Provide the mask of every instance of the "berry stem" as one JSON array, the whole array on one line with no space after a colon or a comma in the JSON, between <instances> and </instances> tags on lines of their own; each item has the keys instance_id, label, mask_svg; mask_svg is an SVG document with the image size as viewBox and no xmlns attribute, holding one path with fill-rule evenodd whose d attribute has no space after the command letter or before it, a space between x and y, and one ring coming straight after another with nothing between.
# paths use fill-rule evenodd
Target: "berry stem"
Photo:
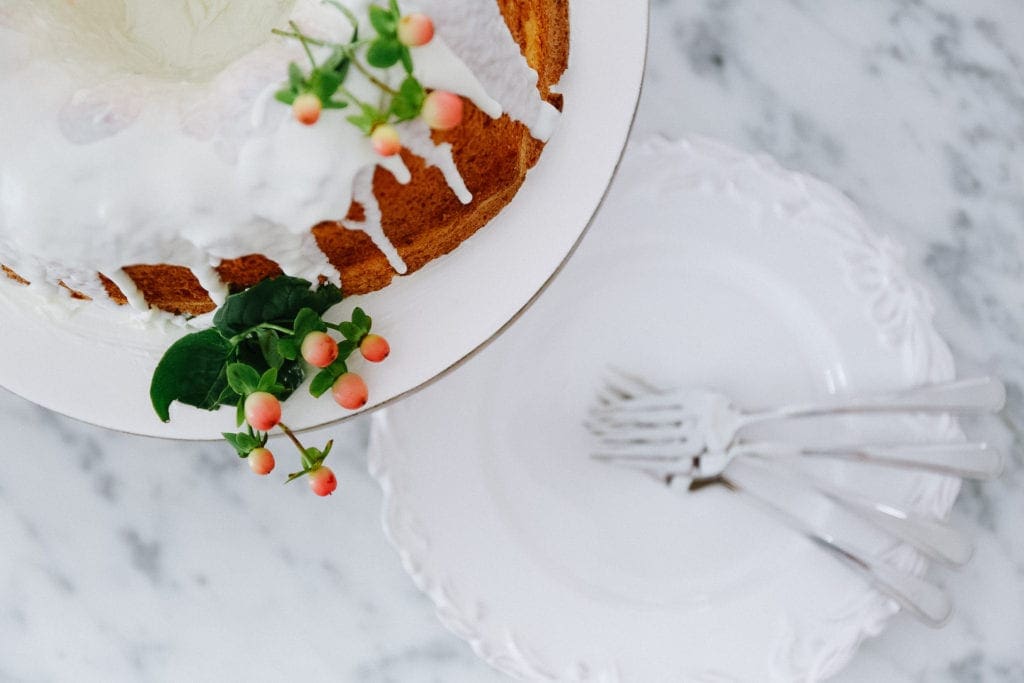
<instances>
[{"instance_id":1,"label":"berry stem","mask_svg":"<svg viewBox=\"0 0 1024 683\"><path fill-rule=\"evenodd\" d=\"M301 42L315 69L317 67L308 46L329 47L342 52L351 62L359 72L378 88L394 96L398 94L396 90L380 80L361 64L356 53L356 49L372 41L363 40L348 45L323 41L309 37L302 32L294 22L289 22L293 29L291 32L278 29L271 30L276 35L297 39ZM358 99L351 98L358 104Z\"/></svg>"},{"instance_id":2,"label":"berry stem","mask_svg":"<svg viewBox=\"0 0 1024 683\"><path fill-rule=\"evenodd\" d=\"M299 40L303 40L310 45L321 47L327 47L342 51L348 56L352 56L354 49L369 44L372 40L361 40L346 44L326 41L314 38L300 32L286 31L286 30L274 28L271 33L282 37L291 38Z\"/></svg>"},{"instance_id":3,"label":"berry stem","mask_svg":"<svg viewBox=\"0 0 1024 683\"><path fill-rule=\"evenodd\" d=\"M338 91L352 102L358 106L362 107L365 103L362 101L349 90L343 86L339 86Z\"/></svg>"},{"instance_id":4,"label":"berry stem","mask_svg":"<svg viewBox=\"0 0 1024 683\"><path fill-rule=\"evenodd\" d=\"M294 432L289 427L283 423L279 423L278 426L292 442L305 459L306 450L302 443L298 439Z\"/></svg>"},{"instance_id":5,"label":"berry stem","mask_svg":"<svg viewBox=\"0 0 1024 683\"><path fill-rule=\"evenodd\" d=\"M318 66L312 53L309 46L308 39L301 31L294 21L289 21L289 24L295 33L295 37L299 40L311 63L313 69L316 69Z\"/></svg>"},{"instance_id":6,"label":"berry stem","mask_svg":"<svg viewBox=\"0 0 1024 683\"><path fill-rule=\"evenodd\" d=\"M263 323L254 326L235 336L228 340L230 345L235 346L247 338L253 333L261 329L268 329L277 331L284 334L293 335L295 330L271 323Z\"/></svg>"},{"instance_id":7,"label":"berry stem","mask_svg":"<svg viewBox=\"0 0 1024 683\"><path fill-rule=\"evenodd\" d=\"M350 56L352 63L360 73L361 73L377 87L382 90L393 96L398 94L398 92L378 79L361 64L354 54L350 54Z\"/></svg>"}]
</instances>

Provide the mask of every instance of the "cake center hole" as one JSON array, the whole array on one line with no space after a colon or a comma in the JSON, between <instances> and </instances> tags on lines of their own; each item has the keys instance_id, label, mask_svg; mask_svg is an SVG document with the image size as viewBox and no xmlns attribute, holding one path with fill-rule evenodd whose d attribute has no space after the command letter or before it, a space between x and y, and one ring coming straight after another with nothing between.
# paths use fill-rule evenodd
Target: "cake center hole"
<instances>
[{"instance_id":1,"label":"cake center hole","mask_svg":"<svg viewBox=\"0 0 1024 683\"><path fill-rule=\"evenodd\" d=\"M297 0L50 0L59 4L57 18L70 23L63 28L69 29L82 53L81 57L101 63L118 71L154 77L195 81L206 80L240 57L271 38L271 28L284 25Z\"/></svg>"}]
</instances>

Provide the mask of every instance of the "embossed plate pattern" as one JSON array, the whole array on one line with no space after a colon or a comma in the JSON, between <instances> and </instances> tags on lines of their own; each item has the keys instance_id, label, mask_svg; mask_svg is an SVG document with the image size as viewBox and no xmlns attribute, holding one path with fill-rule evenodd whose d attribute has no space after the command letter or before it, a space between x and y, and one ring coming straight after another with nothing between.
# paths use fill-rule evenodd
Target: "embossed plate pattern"
<instances>
[{"instance_id":1,"label":"embossed plate pattern","mask_svg":"<svg viewBox=\"0 0 1024 683\"><path fill-rule=\"evenodd\" d=\"M904 271L898 246L872 232L846 197L822 183L709 141L653 142L631 146L605 206L582 247L550 289L493 347L435 386L375 416L370 465L386 492L385 527L415 583L435 601L439 618L490 664L521 679L580 681L731 680L817 680L839 670L865 635L877 633L896 607L827 555L720 488L689 495L657 485L641 476L597 465L586 459L592 444L581 423L604 368L610 363L671 385L702 384L725 390L751 409L783 401L895 388L954 376L949 350L932 328L929 297ZM959 489L955 479L836 463L816 463L817 473L931 515L946 515ZM822 442L847 438L957 438L952 420L843 418L804 424L804 437ZM844 530L898 566L924 571L921 558L863 526ZM807 519L826 526L837 521L811 505Z\"/></svg>"}]
</instances>

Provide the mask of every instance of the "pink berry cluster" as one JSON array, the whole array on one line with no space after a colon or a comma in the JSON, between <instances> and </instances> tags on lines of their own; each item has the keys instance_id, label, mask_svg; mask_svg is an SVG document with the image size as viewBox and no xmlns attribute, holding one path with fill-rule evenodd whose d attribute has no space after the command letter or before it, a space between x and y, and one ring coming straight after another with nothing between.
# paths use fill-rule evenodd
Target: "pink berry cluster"
<instances>
[{"instance_id":1,"label":"pink berry cluster","mask_svg":"<svg viewBox=\"0 0 1024 683\"><path fill-rule=\"evenodd\" d=\"M373 149L383 158L398 154L402 148L401 136L395 124L420 117L432 130L447 131L460 125L464 115L464 102L458 95L442 90L426 91L413 74L413 48L427 45L434 37L435 28L432 19L423 13L401 14L396 0L389 0L388 8L372 5L369 9L369 20L377 35L371 39L359 39L360 27L354 15L338 5L355 28L350 43L332 43L311 38L292 23L290 31L275 30L276 34L301 41L312 67L308 76L295 64L290 65L288 86L276 93L277 99L291 106L294 118L303 125L312 125L318 122L324 109L358 108L359 113L347 117L348 121L360 128L368 137ZM382 91L382 103L372 103L360 99L343 85L353 68ZM392 85L389 70L399 64L404 68L404 80L396 87ZM330 55L321 63L315 59L311 47L330 48Z\"/></svg>"},{"instance_id":2,"label":"pink berry cluster","mask_svg":"<svg viewBox=\"0 0 1024 683\"><path fill-rule=\"evenodd\" d=\"M285 358L296 353L302 360L320 371L313 380L310 391L317 397L329 386L334 400L343 408L356 411L368 402L368 387L361 375L348 370L347 360L356 349L366 361L378 364L390 355L390 345L384 337L370 332L372 321L359 307L353 311L352 320L336 324L328 323L309 308L302 310L296 318L290 337L280 340L278 344ZM234 363L227 367L228 380L232 389L242 396L239 414L239 426L245 424L247 431L236 434L224 434L257 475L267 475L275 469L275 455L266 447L270 432L277 427L297 446L302 459L302 470L289 475L289 481L306 475L311 490L318 496L329 496L337 489L337 480L332 470L323 464L331 449L331 442L324 449L306 448L282 421L282 403L277 394L283 393L284 387L277 383L277 370L273 367L261 375L253 368L243 363ZM344 338L339 342L328 331L336 330Z\"/></svg>"},{"instance_id":3,"label":"pink berry cluster","mask_svg":"<svg viewBox=\"0 0 1024 683\"><path fill-rule=\"evenodd\" d=\"M308 385L309 393L317 398L330 391L336 402L346 410L358 410L368 402L368 389L363 377L349 369L348 360L358 351L367 362L380 363L391 353L387 339L372 331L373 321L361 308L354 308L349 319L334 324L323 317L344 300L340 287L328 281L314 282L281 274L229 295L213 315L211 327L183 335L166 350L156 367L150 385L150 397L155 413L164 422L169 422L174 402L210 411L229 406L235 408L237 432L222 434L255 473L265 475L275 470L275 456L267 446L271 430L279 429L299 451L302 468L288 476L288 482L305 476L314 494L328 496L337 488L337 479L325 463L333 445L330 441L322 448L306 447L284 422L282 404L316 371Z\"/></svg>"}]
</instances>

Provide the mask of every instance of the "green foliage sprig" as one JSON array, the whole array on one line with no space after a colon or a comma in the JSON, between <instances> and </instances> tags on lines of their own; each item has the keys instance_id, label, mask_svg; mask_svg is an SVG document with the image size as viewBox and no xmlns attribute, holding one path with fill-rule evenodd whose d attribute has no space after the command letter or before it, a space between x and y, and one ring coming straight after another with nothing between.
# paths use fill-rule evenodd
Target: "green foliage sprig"
<instances>
[{"instance_id":1,"label":"green foliage sprig","mask_svg":"<svg viewBox=\"0 0 1024 683\"><path fill-rule=\"evenodd\" d=\"M345 118L368 136L379 126L411 120L420 115L427 94L421 83L413 75L414 67L411 49L399 40L399 22L402 16L397 0L390 0L387 8L371 5L368 10L369 22L375 33L374 37L362 38L359 20L348 8L332 0L324 0L341 11L353 27L353 35L346 44L321 40L308 36L293 22L289 22L290 30L273 29L275 34L297 40L302 44L310 64L308 73L294 62L289 65L287 83L274 97L283 103L293 106L300 97L310 94L316 97L324 109L343 109L354 105L360 111ZM362 100L344 86L353 67L381 91L380 102L374 103ZM406 76L397 89L388 84L384 71L400 63ZM311 47L330 48L328 56L318 63ZM314 122L319 114L318 110L309 122ZM373 69L382 71L374 74Z\"/></svg>"},{"instance_id":2,"label":"green foliage sprig","mask_svg":"<svg viewBox=\"0 0 1024 683\"><path fill-rule=\"evenodd\" d=\"M223 406L235 406L237 426L245 430L222 435L242 458L266 446L270 433L254 429L246 420L246 401L257 394L274 403L286 400L307 378L307 366L302 357L302 342L310 333L334 331L344 337L337 345L337 357L315 375L308 389L316 398L328 391L339 377L348 373L347 361L371 332L372 320L361 308L355 308L350 320L332 324L323 318L324 314L343 299L341 289L328 283L317 286L301 278L282 276L265 280L250 288L229 296L214 316L212 328L186 335L169 347L156 367L150 386L150 398L155 411L163 422L170 422L170 407L175 401L206 410L215 410ZM305 447L284 423L274 419L272 426L278 426L299 449L303 469L289 476L288 482L321 468L332 447L330 442L322 449Z\"/></svg>"}]
</instances>

